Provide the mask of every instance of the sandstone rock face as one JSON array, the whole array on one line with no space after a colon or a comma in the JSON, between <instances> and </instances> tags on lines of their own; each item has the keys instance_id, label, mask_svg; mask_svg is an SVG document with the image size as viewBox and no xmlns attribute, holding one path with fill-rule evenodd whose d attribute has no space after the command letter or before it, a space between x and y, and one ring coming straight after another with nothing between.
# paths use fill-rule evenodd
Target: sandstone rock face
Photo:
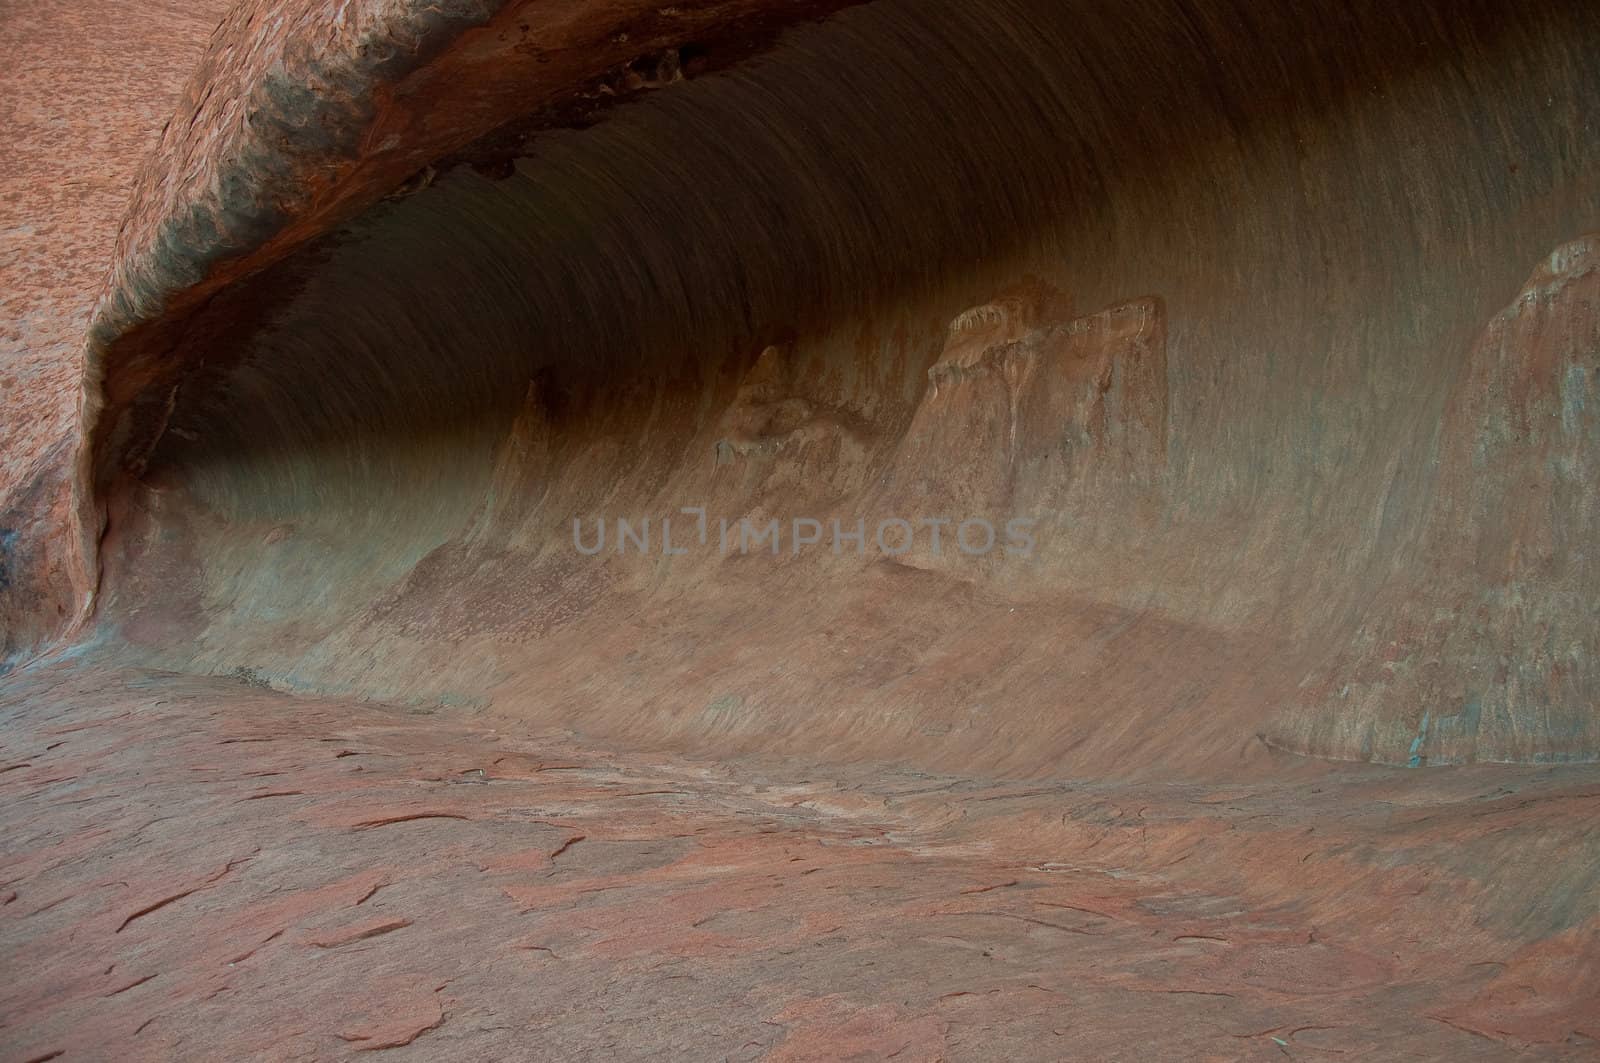
<instances>
[{"instance_id":1,"label":"sandstone rock face","mask_svg":"<svg viewBox=\"0 0 1600 1063\"><path fill-rule=\"evenodd\" d=\"M1088 512L1094 502L1107 505L1163 478L1166 462L1167 408L1166 319L1160 299L1142 299L1074 320L1030 328L1025 322L1039 313L1019 310L1015 296L962 312L952 323L944 352L928 372L928 387L886 478L892 486L883 501L896 512L986 519L1003 525L1009 516L1055 507L1072 519L1110 520L1107 511Z\"/></svg>"},{"instance_id":2,"label":"sandstone rock face","mask_svg":"<svg viewBox=\"0 0 1600 1063\"><path fill-rule=\"evenodd\" d=\"M0 41L7 59L0 71L0 138L10 147L0 175L0 494L0 670L15 665L62 632L82 606L93 577L73 529L72 488L77 441L82 339L136 172L226 5L219 0L141 7L92 2L8 9L0 21Z\"/></svg>"},{"instance_id":3,"label":"sandstone rock face","mask_svg":"<svg viewBox=\"0 0 1600 1063\"><path fill-rule=\"evenodd\" d=\"M1595 685L1600 633L1592 605L1600 594L1600 572L1583 527L1600 499L1600 443L1593 413L1600 362L1600 267L1594 235L1558 247L1537 268L1512 303L1492 318L1468 354L1462 375L1444 411L1433 505L1411 564L1343 653L1322 676L1306 743L1313 751L1346 750L1363 727L1360 748L1371 750L1374 729L1392 725L1392 705L1409 704L1417 720L1406 758L1415 765L1476 760L1551 762L1592 759L1600 740L1600 719L1586 693Z\"/></svg>"},{"instance_id":4,"label":"sandstone rock face","mask_svg":"<svg viewBox=\"0 0 1600 1063\"><path fill-rule=\"evenodd\" d=\"M677 64L681 47L707 39L734 57L788 20L824 14L850 0L778 3L755 0L697 0L664 8L644 0L594 0L571 10L529 0L455 0L444 4L397 0L362 0L332 9L322 0L292 0L286 3L236 5L219 27L141 179L90 329L86 375L91 444L103 422L117 461L135 460L160 432L161 406L140 393L163 393L201 352L181 348L178 321L227 284L276 260L387 194L425 187L432 164L512 121L543 112L586 120L622 95L639 94L659 84L639 77L643 62Z\"/></svg>"},{"instance_id":5,"label":"sandstone rock face","mask_svg":"<svg viewBox=\"0 0 1600 1063\"><path fill-rule=\"evenodd\" d=\"M1569 546L1590 505L1579 443L1520 443L1500 421L1589 425L1581 301L1554 300L1538 325L1490 325L1531 265L1600 222L1586 139L1588 15L1552 11L1513 33L1504 13L1479 12L1447 43L1425 16L1361 4L1335 27L1315 8L1190 25L1176 8L1115 15L999 0L926 18L887 2L809 22L819 9L706 4L648 17L617 4L565 22L543 9L357 5L329 22L303 4L257 36L243 10L223 29L166 149L141 191L91 337L82 523L107 522L98 633L161 666L423 705L471 705L645 739L845 750L1047 774L1106 762L1188 773L1256 741L1340 759L1594 759L1583 564ZM981 556L880 542L928 519L997 547ZM1337 44L1294 60L1321 78L1258 77L1256 39ZM285 93L273 62L332 86L313 100ZM1495 101L1513 142L1458 105L1467 96ZM613 532L598 554L575 549L574 524ZM1540 512L1517 524L1491 518L1512 497ZM1482 161L1469 195L1457 187L1462 156ZM840 642L873 644L866 664L837 655ZM325 138L272 138L303 118ZM376 34L411 44L390 53L358 47ZM1504 78L1519 62L1537 83L1512 90ZM1018 520L1029 549L1006 550ZM1204 48L1171 43L1181 24Z\"/></svg>"},{"instance_id":6,"label":"sandstone rock face","mask_svg":"<svg viewBox=\"0 0 1600 1063\"><path fill-rule=\"evenodd\" d=\"M4 1054L206 1058L221 1030L237 1057L704 1056L735 1058L1216 1058L1310 1052L1462 1059L1592 1051L1600 718L1593 516L1600 507L1600 10L1589 4L987 0L247 0L232 6L0 13L19 62L0 75L22 164L0 175L5 367L0 373L0 797L0 946L31 974L2 989ZM79 97L123 77L136 89L116 106Z\"/></svg>"}]
</instances>

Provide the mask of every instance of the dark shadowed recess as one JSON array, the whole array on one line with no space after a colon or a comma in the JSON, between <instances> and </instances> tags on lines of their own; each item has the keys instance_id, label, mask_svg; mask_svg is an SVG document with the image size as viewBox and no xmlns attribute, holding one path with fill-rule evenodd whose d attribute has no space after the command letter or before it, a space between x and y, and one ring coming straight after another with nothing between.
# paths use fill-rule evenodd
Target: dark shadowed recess
<instances>
[{"instance_id":1,"label":"dark shadowed recess","mask_svg":"<svg viewBox=\"0 0 1600 1063\"><path fill-rule=\"evenodd\" d=\"M1437 5L1081 4L989 0L981 3L875 4L790 35L782 50L731 72L673 86L581 135L549 133L500 181L461 166L441 174L425 192L385 203L290 261L222 295L190 326L177 358L203 364L179 389L163 460L373 432L411 434L519 401L528 378L555 364L574 379L695 360L749 359L767 342L828 324L906 292L931 288L953 270L1048 239L1063 260L1076 257L1056 240L1063 218L1104 220L1109 188L1156 191L1171 182L1211 199L1237 195L1202 170L1216 141L1263 146L1286 122L1311 121L1358 98L1478 55L1498 62L1551 55L1546 41L1576 41L1577 4L1534 17L1509 7ZM1488 107L1468 120L1488 138L1505 136ZM1425 205L1448 216L1474 209L1464 200ZM1559 168L1563 159L1529 157L1531 169ZM1482 173L1472 179L1498 185L1511 175Z\"/></svg>"}]
</instances>

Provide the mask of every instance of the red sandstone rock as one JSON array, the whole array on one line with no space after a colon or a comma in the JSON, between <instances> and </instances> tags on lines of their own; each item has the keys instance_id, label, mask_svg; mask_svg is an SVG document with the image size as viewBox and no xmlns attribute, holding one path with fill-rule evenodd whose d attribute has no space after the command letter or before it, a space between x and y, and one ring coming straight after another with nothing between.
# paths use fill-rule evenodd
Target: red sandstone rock
<instances>
[{"instance_id":1,"label":"red sandstone rock","mask_svg":"<svg viewBox=\"0 0 1600 1063\"><path fill-rule=\"evenodd\" d=\"M332 930L325 931L309 938L308 943L319 948L334 948L386 934L412 925L412 920L404 918L377 918Z\"/></svg>"},{"instance_id":2,"label":"red sandstone rock","mask_svg":"<svg viewBox=\"0 0 1600 1063\"><path fill-rule=\"evenodd\" d=\"M147 155L174 98L226 5L216 0L146 9L90 0L76 4L15 8L0 16L6 62L0 66L0 141L8 146L8 162L0 176L0 528L0 670L25 658L73 621L88 588L82 544L73 531L73 488L83 337L139 164Z\"/></svg>"},{"instance_id":3,"label":"red sandstone rock","mask_svg":"<svg viewBox=\"0 0 1600 1063\"><path fill-rule=\"evenodd\" d=\"M1600 20L1584 5L1062 5L1045 0L699 0L247 2L225 14L136 184L113 255L108 210L213 14L86 6L0 15L14 63L0 74L14 161L0 196L0 343L0 544L0 851L0 1054L22 1058L323 1059L371 1049L420 1058L1274 1058L1303 1053L1461 1059L1593 1054L1597 887L1594 511L1600 142L1588 134ZM793 521L1037 518L1031 563L796 548ZM694 526L685 510L788 530L770 551L664 550L664 517ZM656 519L649 554L572 549L573 517ZM81 424L64 396L85 330Z\"/></svg>"},{"instance_id":4,"label":"red sandstone rock","mask_svg":"<svg viewBox=\"0 0 1600 1063\"><path fill-rule=\"evenodd\" d=\"M355 997L357 1002L370 1002L373 1008L371 1012L353 1014L340 1024L338 1036L360 1051L375 1051L405 1046L444 1023L446 1016L435 990L403 980L387 980L362 988Z\"/></svg>"},{"instance_id":5,"label":"red sandstone rock","mask_svg":"<svg viewBox=\"0 0 1600 1063\"><path fill-rule=\"evenodd\" d=\"M0 693L7 740L51 774L0 773L11 859L0 875L20 897L0 910L0 948L23 977L0 988L9 1051L92 1053L111 1043L143 1057L203 1057L223 1039L239 1054L291 1059L413 1043L427 1058L630 1051L815 1059L862 1053L988 1058L1159 1052L1184 1058L1275 1053L1278 1041L1310 1050L1492 1058L1540 1044L1582 1059L1595 987L1580 974L1590 943L1592 786L1580 770L1469 767L1444 773L1328 766L1290 778L1227 786L1107 783L1015 785L853 766L817 778L761 758L709 763L538 741L564 767L471 787L428 777L507 753L497 734L353 703L289 698L222 680L56 668ZM434 788L461 792L473 815L352 832L332 810ZM246 838L255 855L215 883L199 854ZM258 791L261 771L275 771L305 793L274 800L231 800ZM91 767L105 789L67 805L68 779ZM558 855L540 867L500 859L532 840ZM199 888L115 931L129 911L198 884ZM46 750L69 719L75 744Z\"/></svg>"}]
</instances>

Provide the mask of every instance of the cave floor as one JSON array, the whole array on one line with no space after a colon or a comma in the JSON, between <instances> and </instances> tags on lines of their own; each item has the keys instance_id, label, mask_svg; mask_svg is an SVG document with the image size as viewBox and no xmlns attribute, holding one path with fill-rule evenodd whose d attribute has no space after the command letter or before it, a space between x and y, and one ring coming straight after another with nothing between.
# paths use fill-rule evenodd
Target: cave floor
<instances>
[{"instance_id":1,"label":"cave floor","mask_svg":"<svg viewBox=\"0 0 1600 1063\"><path fill-rule=\"evenodd\" d=\"M529 734L489 719L288 696L235 681L73 664L10 676L0 693L0 1057L7 1059L335 1059L368 1049L413 1059L1417 1059L1596 1058L1600 1043L1600 771L1593 767L1389 769L1270 758L1241 778L1219 781L993 781L882 767L608 751L568 733Z\"/></svg>"}]
</instances>

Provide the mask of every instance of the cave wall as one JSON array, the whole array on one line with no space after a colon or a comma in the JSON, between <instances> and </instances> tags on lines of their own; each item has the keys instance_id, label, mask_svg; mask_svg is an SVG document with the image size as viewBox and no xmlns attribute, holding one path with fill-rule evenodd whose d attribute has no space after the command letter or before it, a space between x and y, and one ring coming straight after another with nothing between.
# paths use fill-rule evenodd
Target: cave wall
<instances>
[{"instance_id":1,"label":"cave wall","mask_svg":"<svg viewBox=\"0 0 1600 1063\"><path fill-rule=\"evenodd\" d=\"M138 169L171 112L173 101L227 4L219 0L142 4L135 10L112 0L83 0L67 5L6 5L0 18L0 141L8 147L0 167L0 675L25 662L64 635L81 613L93 581L82 541L74 532L74 470L77 453L83 336Z\"/></svg>"},{"instance_id":2,"label":"cave wall","mask_svg":"<svg viewBox=\"0 0 1600 1063\"><path fill-rule=\"evenodd\" d=\"M98 495L107 509L100 651L166 667L599 733L620 740L1029 774L1208 770L1269 749L1400 763L1595 758L1596 574L1584 537L1594 497L1596 350L1591 233L1600 230L1592 120L1600 95L1600 19L1587 5L1356 5L923 3L878 0L790 30L760 56L636 96L585 129L539 131L504 166L447 166L317 235L254 270L223 270L119 361L113 326L103 336ZM1030 556L832 551L661 554L658 522L689 505L736 522L1026 515L1037 522ZM573 545L572 520L656 519L655 550L586 557Z\"/></svg>"}]
</instances>

